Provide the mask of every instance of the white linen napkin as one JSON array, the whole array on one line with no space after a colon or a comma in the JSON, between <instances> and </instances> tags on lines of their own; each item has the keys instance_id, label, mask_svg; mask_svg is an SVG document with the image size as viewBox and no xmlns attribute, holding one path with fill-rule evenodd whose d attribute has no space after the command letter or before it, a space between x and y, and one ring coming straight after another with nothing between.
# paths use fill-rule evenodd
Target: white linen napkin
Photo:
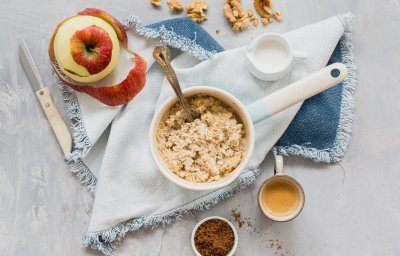
<instances>
[{"instance_id":1,"label":"white linen napkin","mask_svg":"<svg viewBox=\"0 0 400 256\"><path fill-rule=\"evenodd\" d=\"M76 93L79 106L71 116L77 118L75 138L79 149L71 158L78 159L79 165L75 165L76 171L93 190L96 184L95 200L88 232L83 238L84 243L102 251L106 254L110 254L115 243L128 231L161 223L168 223L171 217L191 209L204 209L240 189L240 182L254 174L246 171L257 169L267 153L283 133L301 106L299 104L255 125L255 146L253 155L240 179L227 187L213 192L195 192L183 189L168 180L158 171L150 153L149 140L149 127L154 111L160 103L173 94L171 87L165 79L162 70L152 59L152 51L158 40L141 37L133 33L129 33L130 48L143 56L148 62L147 82L145 88L126 106L114 108L108 107L84 94ZM264 82L251 75L245 64L244 48L231 49L215 55L211 59L201 62L184 52L172 61L182 88L201 85L218 87L231 93L246 105L307 75L325 66L344 31L344 22L349 22L345 16L337 16L284 34L295 49L308 52L308 59L295 64L291 73L285 78L275 82ZM85 174L91 171L98 180L88 180ZM69 107L76 108L76 104Z\"/></svg>"}]
</instances>

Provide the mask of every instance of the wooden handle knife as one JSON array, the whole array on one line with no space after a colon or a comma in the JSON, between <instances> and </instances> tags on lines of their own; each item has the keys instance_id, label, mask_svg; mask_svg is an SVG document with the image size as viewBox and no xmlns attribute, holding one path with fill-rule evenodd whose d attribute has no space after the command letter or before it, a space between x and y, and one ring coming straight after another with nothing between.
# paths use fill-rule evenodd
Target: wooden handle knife
<instances>
[{"instance_id":1,"label":"wooden handle knife","mask_svg":"<svg viewBox=\"0 0 400 256\"><path fill-rule=\"evenodd\" d=\"M27 46L23 39L19 46L19 57L23 67L27 75L45 114L58 141L64 154L67 155L71 153L72 145L72 138L69 130L56 107L53 101L48 87L44 86L42 80L31 55Z\"/></svg>"}]
</instances>

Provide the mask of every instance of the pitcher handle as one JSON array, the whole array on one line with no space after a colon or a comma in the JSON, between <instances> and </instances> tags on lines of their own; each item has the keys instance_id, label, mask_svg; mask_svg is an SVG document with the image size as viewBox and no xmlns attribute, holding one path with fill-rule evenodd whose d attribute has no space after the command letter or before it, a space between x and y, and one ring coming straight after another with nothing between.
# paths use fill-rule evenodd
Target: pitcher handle
<instances>
[{"instance_id":1,"label":"pitcher handle","mask_svg":"<svg viewBox=\"0 0 400 256\"><path fill-rule=\"evenodd\" d=\"M294 51L293 53L293 57L295 61L299 61L306 60L308 57L308 53L304 51Z\"/></svg>"},{"instance_id":2,"label":"pitcher handle","mask_svg":"<svg viewBox=\"0 0 400 256\"><path fill-rule=\"evenodd\" d=\"M280 155L275 155L275 168L274 166L275 175L282 175L284 174L283 169L283 157Z\"/></svg>"}]
</instances>

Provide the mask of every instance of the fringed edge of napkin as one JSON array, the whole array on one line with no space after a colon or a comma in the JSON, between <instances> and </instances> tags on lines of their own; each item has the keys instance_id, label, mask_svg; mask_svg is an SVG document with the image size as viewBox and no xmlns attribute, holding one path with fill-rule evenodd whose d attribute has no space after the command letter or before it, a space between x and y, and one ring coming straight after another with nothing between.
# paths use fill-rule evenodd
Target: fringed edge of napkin
<instances>
[{"instance_id":1,"label":"fringed edge of napkin","mask_svg":"<svg viewBox=\"0 0 400 256\"><path fill-rule=\"evenodd\" d=\"M126 233L139 230L141 228L153 228L161 225L164 227L169 224L174 220L178 220L182 219L183 215L190 213L191 210L197 210L204 211L209 209L220 201L233 196L241 191L249 185L253 183L262 171L258 168L256 169L247 171L240 175L238 179L232 184L227 187L211 192L193 201L175 208L163 213L135 218L130 219L111 228L105 230L93 232L89 232L84 235L82 239L84 245L100 251L107 256L112 256L115 249Z\"/></svg>"},{"instance_id":2,"label":"fringed edge of napkin","mask_svg":"<svg viewBox=\"0 0 400 256\"><path fill-rule=\"evenodd\" d=\"M342 59L342 63L347 67L348 75L343 83L343 88L339 123L334 146L330 149L321 149L307 147L303 145L294 145L282 147L274 147L273 150L274 154L285 155L291 155L302 156L311 159L316 162L333 163L339 162L343 157L350 141L354 111L354 102L353 95L356 89L357 82L355 58L353 53L352 34L353 21L354 15L351 13L345 13L337 16L344 26L344 33L339 42L343 54Z\"/></svg>"},{"instance_id":3,"label":"fringed edge of napkin","mask_svg":"<svg viewBox=\"0 0 400 256\"><path fill-rule=\"evenodd\" d=\"M63 97L65 104L66 111L71 124L71 128L73 132L72 137L73 135L74 146L73 150L70 154L65 157L65 159L69 165L70 170L75 174L79 182L85 186L90 193L94 194L96 189L97 182L97 178L81 159L82 158L87 155L92 146L92 144L89 138L86 130L79 103L74 90L63 83L59 78L55 76L55 79L57 79L57 85Z\"/></svg>"},{"instance_id":4,"label":"fringed edge of napkin","mask_svg":"<svg viewBox=\"0 0 400 256\"><path fill-rule=\"evenodd\" d=\"M139 17L133 15L123 20L123 25L127 31L133 27L138 34L147 38L160 38L160 41L172 47L179 49L184 52L186 52L202 61L211 58L217 51L209 51L205 49L196 43L197 35L194 31L194 39L187 38L174 32L172 27L170 31L165 25L161 25L158 30L148 26L143 26L141 21Z\"/></svg>"},{"instance_id":5,"label":"fringed edge of napkin","mask_svg":"<svg viewBox=\"0 0 400 256\"><path fill-rule=\"evenodd\" d=\"M71 121L71 126L73 133L74 147L72 153L65 157L65 158L71 170L82 184L87 187L88 191L93 194L95 193L97 182L97 178L89 168L85 164L82 160L87 154L89 152L93 145L89 138L86 130L79 103L75 91L63 83L55 76L58 86L64 98L66 108L69 120ZM161 42L188 53L200 60L210 59L217 51L208 51L206 50L196 43L197 34L194 31L194 39L192 39L179 35L172 30L168 30L167 26L161 25L158 30L150 27L143 26L139 17L135 16L130 16L122 22L126 30L134 28L137 34L141 35L147 38L160 38Z\"/></svg>"}]
</instances>

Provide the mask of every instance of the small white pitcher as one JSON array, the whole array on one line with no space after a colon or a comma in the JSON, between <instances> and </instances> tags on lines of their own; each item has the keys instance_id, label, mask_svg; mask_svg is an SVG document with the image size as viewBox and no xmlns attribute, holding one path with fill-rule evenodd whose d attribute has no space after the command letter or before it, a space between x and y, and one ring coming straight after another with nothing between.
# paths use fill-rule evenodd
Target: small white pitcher
<instances>
[{"instance_id":1,"label":"small white pitcher","mask_svg":"<svg viewBox=\"0 0 400 256\"><path fill-rule=\"evenodd\" d=\"M299 61L307 59L307 53L302 51L293 51L291 46L288 40L279 34L264 34L256 39L246 48L245 53L247 61L247 65L251 73L256 77L264 81L273 81L281 79L289 73L295 61Z\"/></svg>"}]
</instances>

